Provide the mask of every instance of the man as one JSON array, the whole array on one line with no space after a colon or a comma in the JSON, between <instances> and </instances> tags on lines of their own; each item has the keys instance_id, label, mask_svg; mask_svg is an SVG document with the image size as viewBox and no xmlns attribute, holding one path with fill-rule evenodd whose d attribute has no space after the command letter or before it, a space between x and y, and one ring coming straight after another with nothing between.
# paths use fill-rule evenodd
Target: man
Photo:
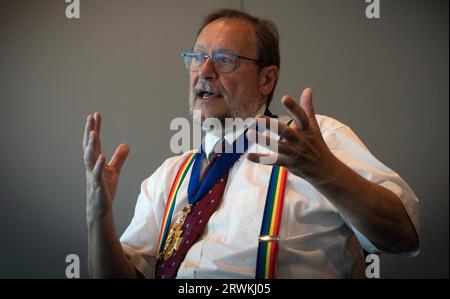
<instances>
[{"instance_id":1,"label":"man","mask_svg":"<svg viewBox=\"0 0 450 299\"><path fill-rule=\"evenodd\" d=\"M405 182L394 172L376 160L348 127L333 119L315 114L312 101L312 89L306 88L297 103L289 95L282 98L282 103L296 121L290 127L281 120L269 117L268 109L278 77L279 69L278 36L275 25L235 10L221 10L207 16L200 29L193 50L182 54L190 75L190 110L199 110L203 120L216 118L225 124L225 119L255 117L276 125L279 133L278 152L273 166L261 164L262 154L246 153L239 157L212 182L208 193L198 195L199 189L222 168L224 158L214 154L217 148L237 141L225 126L223 139L217 131L207 131L201 150L195 155L196 150L167 160L142 184L133 219L120 240L115 230L112 211L120 170L128 154L128 145L119 145L108 164L101 151L99 134L101 118L99 113L88 116L83 144L87 178L87 214L89 257L89 273L93 277L219 278L254 278L260 265L260 243L277 243L275 278L362 277L364 273L363 247L368 252L384 252L408 255L417 254L419 246L418 235L418 200ZM259 239L268 191L273 185L268 181L275 166L283 166L288 172L283 193L284 201L278 234L263 236ZM249 139L255 139L256 131L248 131ZM186 161L195 156L193 166ZM186 171L184 178L179 180L181 171ZM174 202L172 214L167 206Z\"/></svg>"}]
</instances>

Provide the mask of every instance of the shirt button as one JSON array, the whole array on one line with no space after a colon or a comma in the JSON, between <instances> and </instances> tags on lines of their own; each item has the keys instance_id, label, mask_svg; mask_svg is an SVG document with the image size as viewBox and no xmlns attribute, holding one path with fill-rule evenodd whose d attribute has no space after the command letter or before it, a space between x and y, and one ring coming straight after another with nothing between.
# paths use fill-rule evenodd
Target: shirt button
<instances>
[{"instance_id":1,"label":"shirt button","mask_svg":"<svg viewBox=\"0 0 450 299\"><path fill-rule=\"evenodd\" d=\"M208 194L212 194L212 190L209 190Z\"/></svg>"}]
</instances>

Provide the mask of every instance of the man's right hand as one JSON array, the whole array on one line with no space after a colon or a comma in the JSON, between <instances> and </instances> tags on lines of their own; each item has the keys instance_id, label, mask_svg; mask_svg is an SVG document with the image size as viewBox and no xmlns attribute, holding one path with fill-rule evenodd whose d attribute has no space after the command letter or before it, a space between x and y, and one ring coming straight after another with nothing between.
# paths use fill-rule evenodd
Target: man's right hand
<instances>
[{"instance_id":1,"label":"man's right hand","mask_svg":"<svg viewBox=\"0 0 450 299\"><path fill-rule=\"evenodd\" d=\"M118 146L114 154L108 163L106 163L106 158L101 149L100 136L101 116L98 112L93 115L88 115L85 128L83 141L84 163L86 168L87 190L87 221L91 224L100 220L105 216L112 213L112 203L115 197L120 172L129 152L129 147L125 143Z\"/></svg>"}]
</instances>

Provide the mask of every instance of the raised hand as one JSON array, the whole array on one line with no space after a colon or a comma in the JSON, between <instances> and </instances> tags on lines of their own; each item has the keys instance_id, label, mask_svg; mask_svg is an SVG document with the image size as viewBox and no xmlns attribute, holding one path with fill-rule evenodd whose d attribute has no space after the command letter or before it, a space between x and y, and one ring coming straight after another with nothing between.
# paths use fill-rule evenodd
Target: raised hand
<instances>
[{"instance_id":1,"label":"raised hand","mask_svg":"<svg viewBox=\"0 0 450 299\"><path fill-rule=\"evenodd\" d=\"M93 115L88 115L86 122L83 141L84 161L86 169L87 191L87 218L88 222L100 220L104 216L112 211L112 203L115 197L120 172L129 152L129 147L125 143L118 146L110 161L106 164L106 158L101 149L100 136L101 116L98 112Z\"/></svg>"},{"instance_id":2,"label":"raised hand","mask_svg":"<svg viewBox=\"0 0 450 299\"><path fill-rule=\"evenodd\" d=\"M296 123L295 127L290 127L276 119L272 119L266 116L258 116L258 118L266 119L266 128L278 128L278 133L282 139L278 140L272 140L266 144L272 144L277 143L278 147L277 149L278 153L273 153L268 155L277 155L272 159L274 165L278 165L286 167L290 172L307 180L313 183L320 183L330 175L330 171L336 164L336 159L327 146L323 138L318 124L316 119L312 101L312 90L307 87L302 94L298 104L289 96L282 97L282 103L288 110L293 117ZM248 153L247 158L253 162L260 163L263 157L267 159L267 154ZM254 140L256 138L268 138L254 131L249 131L249 138Z\"/></svg>"}]
</instances>

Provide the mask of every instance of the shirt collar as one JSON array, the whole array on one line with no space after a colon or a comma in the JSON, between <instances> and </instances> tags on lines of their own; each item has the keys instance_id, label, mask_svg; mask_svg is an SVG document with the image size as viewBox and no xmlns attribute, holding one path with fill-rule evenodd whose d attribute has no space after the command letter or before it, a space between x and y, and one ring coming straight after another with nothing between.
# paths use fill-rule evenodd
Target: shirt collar
<instances>
[{"instance_id":1,"label":"shirt collar","mask_svg":"<svg viewBox=\"0 0 450 299\"><path fill-rule=\"evenodd\" d=\"M233 127L229 128L225 127L225 135L215 133L211 132L206 133L203 142L203 149L206 156L208 160L215 147L218 146L218 142L224 139L227 145L233 144L236 139L243 133L248 126L242 125L240 126L236 125L233 131ZM257 112L255 115L264 114L266 107L264 104Z\"/></svg>"}]
</instances>

